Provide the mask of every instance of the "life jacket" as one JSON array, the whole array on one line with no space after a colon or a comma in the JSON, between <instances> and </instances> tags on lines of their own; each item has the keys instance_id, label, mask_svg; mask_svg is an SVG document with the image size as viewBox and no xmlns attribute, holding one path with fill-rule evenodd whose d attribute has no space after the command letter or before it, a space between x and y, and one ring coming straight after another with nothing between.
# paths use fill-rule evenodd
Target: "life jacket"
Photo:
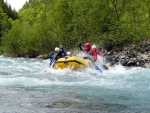
<instances>
[{"instance_id":1,"label":"life jacket","mask_svg":"<svg viewBox=\"0 0 150 113\"><path fill-rule=\"evenodd\" d=\"M90 55L92 55L95 62L97 59L97 55L101 55L100 51L96 49L92 48L90 51Z\"/></svg>"},{"instance_id":2,"label":"life jacket","mask_svg":"<svg viewBox=\"0 0 150 113\"><path fill-rule=\"evenodd\" d=\"M64 57L67 55L65 50L63 49L65 48L60 48L60 49L57 55L59 58Z\"/></svg>"}]
</instances>

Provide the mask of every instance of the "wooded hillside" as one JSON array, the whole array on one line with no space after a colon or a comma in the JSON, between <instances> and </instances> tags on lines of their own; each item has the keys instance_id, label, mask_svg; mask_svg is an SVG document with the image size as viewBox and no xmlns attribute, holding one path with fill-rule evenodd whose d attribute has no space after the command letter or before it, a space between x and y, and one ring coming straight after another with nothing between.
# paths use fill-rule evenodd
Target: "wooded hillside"
<instances>
[{"instance_id":1,"label":"wooded hillside","mask_svg":"<svg viewBox=\"0 0 150 113\"><path fill-rule=\"evenodd\" d=\"M67 49L77 48L80 43L84 44L84 43L88 41L97 45L102 46L102 45L106 46L108 45L114 47L126 46L127 45L139 41L143 37L150 36L150 0L140 0L142 1L136 0L29 0L29 2L25 4L23 8L18 12L18 19L11 22L12 28L9 28L9 31L6 30L6 32L2 39L1 44L3 48L3 53L16 56L22 56L29 55L32 57L36 56L40 54L47 53L54 50L55 47L61 44ZM2 7L1 16L4 11ZM2 20L7 20L9 19L0 19Z\"/></svg>"}]
</instances>

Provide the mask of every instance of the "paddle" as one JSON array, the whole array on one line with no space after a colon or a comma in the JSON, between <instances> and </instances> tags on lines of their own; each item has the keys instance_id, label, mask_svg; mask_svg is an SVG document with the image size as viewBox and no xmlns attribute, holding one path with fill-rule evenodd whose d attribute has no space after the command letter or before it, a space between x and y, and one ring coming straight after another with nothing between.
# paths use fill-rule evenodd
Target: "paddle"
<instances>
[{"instance_id":1,"label":"paddle","mask_svg":"<svg viewBox=\"0 0 150 113\"><path fill-rule=\"evenodd\" d=\"M49 65L49 68L52 68L56 60L55 60L57 56L57 54L56 54L52 61L51 65Z\"/></svg>"},{"instance_id":2,"label":"paddle","mask_svg":"<svg viewBox=\"0 0 150 113\"><path fill-rule=\"evenodd\" d=\"M93 61L93 60L88 53L84 50L85 53L92 62L95 67L95 69L100 71L102 74L102 69L101 71L100 67L96 66L94 62Z\"/></svg>"},{"instance_id":3,"label":"paddle","mask_svg":"<svg viewBox=\"0 0 150 113\"><path fill-rule=\"evenodd\" d=\"M102 71L99 67L95 65L95 69L100 71L102 74Z\"/></svg>"}]
</instances>

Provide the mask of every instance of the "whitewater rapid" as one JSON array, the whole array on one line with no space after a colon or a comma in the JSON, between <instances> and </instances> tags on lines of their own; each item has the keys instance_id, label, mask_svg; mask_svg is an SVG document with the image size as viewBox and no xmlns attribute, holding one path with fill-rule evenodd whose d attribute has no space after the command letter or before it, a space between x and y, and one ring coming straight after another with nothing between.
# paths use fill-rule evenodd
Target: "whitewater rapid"
<instances>
[{"instance_id":1,"label":"whitewater rapid","mask_svg":"<svg viewBox=\"0 0 150 113\"><path fill-rule=\"evenodd\" d=\"M149 102L150 94L150 69L143 68L139 67L124 67L120 65L117 65L113 67L109 67L109 70L102 70L103 72L102 74L98 71L92 68L87 68L86 70L78 71L73 71L69 69L61 70L56 70L49 68L49 59L45 60L38 59L22 58L15 58L0 56L0 101L1 105L0 108L0 112L10 113L15 112L26 112L30 113L35 112L39 113L52 112L81 112L85 113L102 112L108 113L106 112L118 112L118 113L122 112L126 113L127 112L139 112L146 113L150 112L150 100Z\"/></svg>"}]
</instances>

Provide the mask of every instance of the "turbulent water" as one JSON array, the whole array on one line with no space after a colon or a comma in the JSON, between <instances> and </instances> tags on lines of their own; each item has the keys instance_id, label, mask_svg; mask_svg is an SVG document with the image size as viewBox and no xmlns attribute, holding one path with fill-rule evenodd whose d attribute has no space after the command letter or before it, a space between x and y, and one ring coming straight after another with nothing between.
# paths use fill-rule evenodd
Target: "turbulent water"
<instances>
[{"instance_id":1,"label":"turbulent water","mask_svg":"<svg viewBox=\"0 0 150 113\"><path fill-rule=\"evenodd\" d=\"M87 69L82 71L72 71L68 69L64 70L55 70L48 68L49 60L44 60L24 58L12 58L0 56L0 113L150 113L150 69L147 69L138 67L126 68L120 65L115 66L110 68L108 71L104 70L102 74L98 71L92 68Z\"/></svg>"}]
</instances>

